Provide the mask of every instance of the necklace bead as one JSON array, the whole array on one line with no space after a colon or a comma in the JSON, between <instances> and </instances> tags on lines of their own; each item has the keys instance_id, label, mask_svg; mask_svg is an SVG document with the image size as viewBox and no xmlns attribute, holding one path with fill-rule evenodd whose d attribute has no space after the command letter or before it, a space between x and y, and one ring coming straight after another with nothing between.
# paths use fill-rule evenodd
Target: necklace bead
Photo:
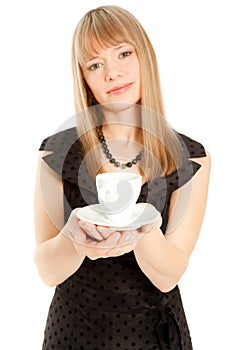
<instances>
[{"instance_id":1,"label":"necklace bead","mask_svg":"<svg viewBox=\"0 0 233 350\"><path fill-rule=\"evenodd\" d=\"M110 163L114 165L114 166L122 169L131 168L132 166L137 164L142 158L143 151L140 151L140 152L133 160L126 163L122 163L116 160L112 155L109 149L108 148L105 138L101 130L99 130L99 138L103 151L105 155L109 160Z\"/></svg>"}]
</instances>

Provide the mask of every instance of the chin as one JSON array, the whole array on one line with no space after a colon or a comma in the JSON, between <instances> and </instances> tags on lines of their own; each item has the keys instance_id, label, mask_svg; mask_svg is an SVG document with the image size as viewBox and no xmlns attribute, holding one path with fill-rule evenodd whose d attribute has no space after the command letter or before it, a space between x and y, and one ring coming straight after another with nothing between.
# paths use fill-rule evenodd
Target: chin
<instances>
[{"instance_id":1,"label":"chin","mask_svg":"<svg viewBox=\"0 0 233 350\"><path fill-rule=\"evenodd\" d=\"M123 111L128 109L129 108L138 104L140 105L141 103L141 99L120 99L113 101L100 104L107 110L109 110L117 112L118 111Z\"/></svg>"}]
</instances>

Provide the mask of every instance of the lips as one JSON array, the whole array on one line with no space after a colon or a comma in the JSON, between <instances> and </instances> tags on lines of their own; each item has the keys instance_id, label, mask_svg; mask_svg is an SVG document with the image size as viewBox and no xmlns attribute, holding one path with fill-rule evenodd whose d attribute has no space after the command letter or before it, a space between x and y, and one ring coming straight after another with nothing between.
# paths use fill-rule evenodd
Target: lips
<instances>
[{"instance_id":1,"label":"lips","mask_svg":"<svg viewBox=\"0 0 233 350\"><path fill-rule=\"evenodd\" d=\"M125 83L127 84L122 84L118 86L114 87L108 91L107 90L107 94L120 94L126 91L133 83Z\"/></svg>"}]
</instances>

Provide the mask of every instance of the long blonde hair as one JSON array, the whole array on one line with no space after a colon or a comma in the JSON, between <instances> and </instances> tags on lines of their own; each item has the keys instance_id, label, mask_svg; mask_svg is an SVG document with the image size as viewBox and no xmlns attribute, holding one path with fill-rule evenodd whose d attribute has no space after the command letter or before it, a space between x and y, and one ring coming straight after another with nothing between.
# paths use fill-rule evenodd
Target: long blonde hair
<instances>
[{"instance_id":1,"label":"long blonde hair","mask_svg":"<svg viewBox=\"0 0 233 350\"><path fill-rule=\"evenodd\" d=\"M160 82L159 73L156 56L152 45L144 29L135 17L126 10L116 6L101 6L86 13L76 27L73 37L72 54L72 64L74 84L74 93L75 105L77 116L77 126L87 163L89 163L89 171L94 177L100 166L100 159L96 150L99 149L98 124L99 123L95 108L89 108L96 104L92 94L83 77L82 66L98 49L110 47L126 41L135 47L140 62L141 78L141 118L142 140L145 150L142 162L144 171L146 168L146 175L147 179L168 174L175 170L181 162L181 149L179 141L175 132L166 122L162 96Z\"/></svg>"}]
</instances>

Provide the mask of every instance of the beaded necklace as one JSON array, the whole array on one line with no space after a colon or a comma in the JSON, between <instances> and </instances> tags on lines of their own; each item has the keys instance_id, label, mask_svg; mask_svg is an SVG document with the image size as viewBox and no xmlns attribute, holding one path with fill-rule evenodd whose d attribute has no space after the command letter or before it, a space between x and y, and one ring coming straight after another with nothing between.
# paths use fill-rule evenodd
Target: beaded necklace
<instances>
[{"instance_id":1,"label":"beaded necklace","mask_svg":"<svg viewBox=\"0 0 233 350\"><path fill-rule=\"evenodd\" d=\"M116 167L123 169L130 168L134 165L135 165L140 161L142 157L143 151L141 150L137 156L130 161L126 163L122 163L115 159L111 153L108 147L104 136L102 130L99 129L99 137L102 148L105 155L108 160L109 158L109 162L113 164Z\"/></svg>"}]
</instances>

